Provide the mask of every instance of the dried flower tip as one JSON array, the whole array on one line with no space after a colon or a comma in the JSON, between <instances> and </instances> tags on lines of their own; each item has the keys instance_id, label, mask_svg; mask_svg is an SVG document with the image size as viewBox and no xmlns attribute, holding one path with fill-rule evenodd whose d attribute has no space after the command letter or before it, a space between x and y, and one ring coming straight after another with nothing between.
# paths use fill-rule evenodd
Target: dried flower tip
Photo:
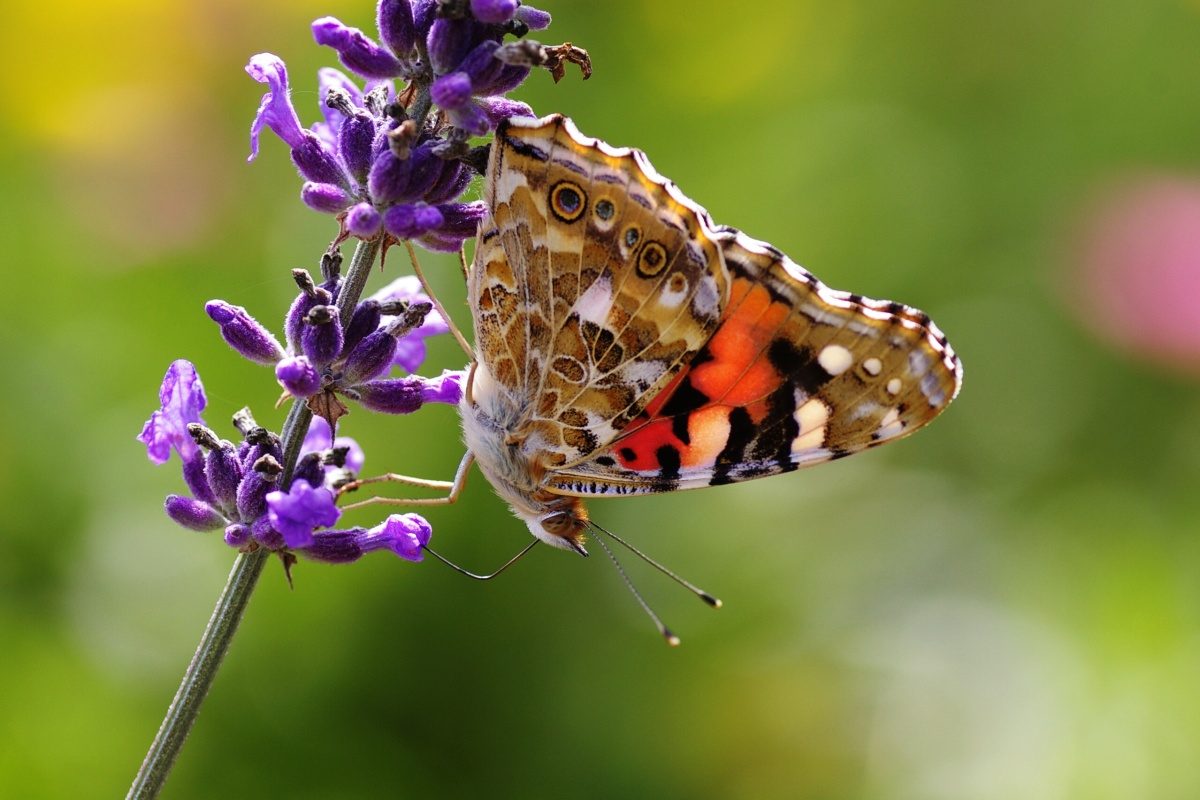
<instances>
[{"instance_id":1,"label":"dried flower tip","mask_svg":"<svg viewBox=\"0 0 1200 800\"><path fill-rule=\"evenodd\" d=\"M257 424L249 407L245 407L234 413L232 419L232 423L236 429L240 432L247 441L254 443L254 438L260 438L268 434L265 428Z\"/></svg>"},{"instance_id":2,"label":"dried flower tip","mask_svg":"<svg viewBox=\"0 0 1200 800\"><path fill-rule=\"evenodd\" d=\"M433 308L432 302L411 303L400 315L387 326L386 330L388 334L397 339L404 337L423 324L426 318Z\"/></svg>"},{"instance_id":3,"label":"dried flower tip","mask_svg":"<svg viewBox=\"0 0 1200 800\"><path fill-rule=\"evenodd\" d=\"M406 119L386 134L389 149L396 158L406 160L410 158L413 142L417 134L416 123L410 119Z\"/></svg>"},{"instance_id":4,"label":"dried flower tip","mask_svg":"<svg viewBox=\"0 0 1200 800\"><path fill-rule=\"evenodd\" d=\"M331 248L321 255L319 267L320 271L325 281L335 281L340 275L343 258L341 251L335 248Z\"/></svg>"},{"instance_id":5,"label":"dried flower tip","mask_svg":"<svg viewBox=\"0 0 1200 800\"><path fill-rule=\"evenodd\" d=\"M261 475L268 478L276 478L283 473L283 467L275 457L271 455L263 455L254 462L252 469Z\"/></svg>"},{"instance_id":6,"label":"dried flower tip","mask_svg":"<svg viewBox=\"0 0 1200 800\"><path fill-rule=\"evenodd\" d=\"M213 430L200 423L189 423L187 426L187 431L197 445L209 450L220 447L220 439Z\"/></svg>"},{"instance_id":7,"label":"dried flower tip","mask_svg":"<svg viewBox=\"0 0 1200 800\"><path fill-rule=\"evenodd\" d=\"M553 78L556 83L564 77L567 63L578 65L585 80L591 77L592 71L590 58L586 50L575 46L568 42L555 46L544 46L532 40L522 40L503 45L496 51L496 57L508 64L538 67L543 67L551 72Z\"/></svg>"}]
</instances>

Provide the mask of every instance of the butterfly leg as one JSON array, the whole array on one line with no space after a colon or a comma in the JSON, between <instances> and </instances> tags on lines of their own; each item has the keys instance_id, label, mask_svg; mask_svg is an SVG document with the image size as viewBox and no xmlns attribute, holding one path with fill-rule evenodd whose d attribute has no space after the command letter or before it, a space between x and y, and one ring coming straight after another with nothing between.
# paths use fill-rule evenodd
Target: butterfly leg
<instances>
[{"instance_id":1,"label":"butterfly leg","mask_svg":"<svg viewBox=\"0 0 1200 800\"><path fill-rule=\"evenodd\" d=\"M422 506L443 505L455 503L465 485L474 457L469 450L464 456L457 470L453 481L437 481L389 473L374 477L354 481L341 488L338 493L339 497L362 486L379 483L390 482L438 490L448 490L448 494L443 497L404 499L376 496L340 507L344 511L376 504L391 505Z\"/></svg>"},{"instance_id":2,"label":"butterfly leg","mask_svg":"<svg viewBox=\"0 0 1200 800\"><path fill-rule=\"evenodd\" d=\"M425 278L421 269L414 249L410 241L403 240L407 250L416 275L439 313L447 324L451 333L469 358L473 359L475 354L460 330L453 321Z\"/></svg>"}]
</instances>

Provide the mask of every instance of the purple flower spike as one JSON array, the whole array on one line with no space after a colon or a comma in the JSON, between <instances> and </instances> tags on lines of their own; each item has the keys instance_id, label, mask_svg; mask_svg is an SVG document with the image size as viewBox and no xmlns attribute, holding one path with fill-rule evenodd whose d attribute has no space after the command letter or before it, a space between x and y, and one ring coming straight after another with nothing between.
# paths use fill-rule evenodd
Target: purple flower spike
<instances>
[{"instance_id":1,"label":"purple flower spike","mask_svg":"<svg viewBox=\"0 0 1200 800\"><path fill-rule=\"evenodd\" d=\"M401 239L415 238L442 226L445 220L443 214L438 208L429 206L423 203L392 206L384 215L384 225L388 232Z\"/></svg>"},{"instance_id":2,"label":"purple flower spike","mask_svg":"<svg viewBox=\"0 0 1200 800\"><path fill-rule=\"evenodd\" d=\"M283 347L268 330L247 313L244 308L232 305L220 300L212 300L206 304L205 311L220 327L222 336L228 344L242 356L256 363L264 365L273 365L285 356Z\"/></svg>"},{"instance_id":3,"label":"purple flower spike","mask_svg":"<svg viewBox=\"0 0 1200 800\"><path fill-rule=\"evenodd\" d=\"M201 381L193 365L185 360L177 360L168 368L159 391L160 410L153 412L137 439L146 445L149 459L156 464L162 464L169 460L171 448L175 449L184 463L198 462L201 451L187 430L188 423L203 423L200 414L206 407L206 399Z\"/></svg>"},{"instance_id":4,"label":"purple flower spike","mask_svg":"<svg viewBox=\"0 0 1200 800\"><path fill-rule=\"evenodd\" d=\"M470 78L466 72L455 72L436 79L431 86L431 97L434 103L444 109L450 110L462 108L470 101L472 88Z\"/></svg>"},{"instance_id":5,"label":"purple flower spike","mask_svg":"<svg viewBox=\"0 0 1200 800\"><path fill-rule=\"evenodd\" d=\"M518 0L471 0L470 4L471 10L475 17L483 22L494 24L501 24L507 22L513 18L519 5Z\"/></svg>"},{"instance_id":6,"label":"purple flower spike","mask_svg":"<svg viewBox=\"0 0 1200 800\"><path fill-rule=\"evenodd\" d=\"M308 207L320 212L333 214L340 213L352 204L353 198L337 185L317 183L309 181L302 186L301 199Z\"/></svg>"},{"instance_id":7,"label":"purple flower spike","mask_svg":"<svg viewBox=\"0 0 1200 800\"><path fill-rule=\"evenodd\" d=\"M208 504L189 497L177 495L168 495L165 502L164 507L167 514L174 522L187 529L200 532L206 532L218 529L226 525L227 521L218 511Z\"/></svg>"},{"instance_id":8,"label":"purple flower spike","mask_svg":"<svg viewBox=\"0 0 1200 800\"><path fill-rule=\"evenodd\" d=\"M368 38L361 30L349 27L332 17L324 17L312 22L312 30L316 44L329 46L337 51L340 59L345 66L362 77L372 79L386 79L398 77L402 74L401 65L393 55Z\"/></svg>"},{"instance_id":9,"label":"purple flower spike","mask_svg":"<svg viewBox=\"0 0 1200 800\"><path fill-rule=\"evenodd\" d=\"M326 488L314 488L304 481L296 479L287 493L278 490L268 493L266 499L271 527L282 535L288 547L305 547L312 543L314 527L327 527L335 523L341 514L334 502L333 494Z\"/></svg>"},{"instance_id":10,"label":"purple flower spike","mask_svg":"<svg viewBox=\"0 0 1200 800\"><path fill-rule=\"evenodd\" d=\"M263 128L267 127L292 148L299 147L305 135L290 99L286 68L282 60L270 53L261 53L252 57L245 69L255 81L268 84L270 91L264 95L251 129L251 153L247 161L252 161L258 153L259 136Z\"/></svg>"},{"instance_id":11,"label":"purple flower spike","mask_svg":"<svg viewBox=\"0 0 1200 800\"><path fill-rule=\"evenodd\" d=\"M322 379L318 372L304 356L298 357L287 357L281 360L276 366L276 378L285 389L294 397L311 397L322 389Z\"/></svg>"},{"instance_id":12,"label":"purple flower spike","mask_svg":"<svg viewBox=\"0 0 1200 800\"><path fill-rule=\"evenodd\" d=\"M415 24L412 5L408 0L380 0L377 10L377 22L383 44L394 54L403 58L415 48L417 31Z\"/></svg>"},{"instance_id":13,"label":"purple flower spike","mask_svg":"<svg viewBox=\"0 0 1200 800\"><path fill-rule=\"evenodd\" d=\"M551 22L551 15L547 12L526 5L522 5L516 12L515 16L517 20L525 24L531 31L542 30L549 26Z\"/></svg>"},{"instance_id":14,"label":"purple flower spike","mask_svg":"<svg viewBox=\"0 0 1200 800\"><path fill-rule=\"evenodd\" d=\"M377 234L382 226L382 216L369 203L361 203L351 207L346 217L346 228L354 235L366 238L372 238Z\"/></svg>"}]
</instances>

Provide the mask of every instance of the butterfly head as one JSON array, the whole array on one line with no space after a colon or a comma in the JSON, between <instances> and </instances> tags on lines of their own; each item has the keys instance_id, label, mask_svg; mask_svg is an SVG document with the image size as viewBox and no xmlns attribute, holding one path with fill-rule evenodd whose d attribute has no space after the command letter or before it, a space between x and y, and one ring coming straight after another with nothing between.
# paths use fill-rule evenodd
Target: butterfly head
<instances>
[{"instance_id":1,"label":"butterfly head","mask_svg":"<svg viewBox=\"0 0 1200 800\"><path fill-rule=\"evenodd\" d=\"M584 532L587 528L587 513L582 501L577 498L553 496L539 508L523 508L513 504L512 508L515 514L525 522L534 536L540 540L557 548L570 550L586 557L588 553L584 547Z\"/></svg>"}]
</instances>

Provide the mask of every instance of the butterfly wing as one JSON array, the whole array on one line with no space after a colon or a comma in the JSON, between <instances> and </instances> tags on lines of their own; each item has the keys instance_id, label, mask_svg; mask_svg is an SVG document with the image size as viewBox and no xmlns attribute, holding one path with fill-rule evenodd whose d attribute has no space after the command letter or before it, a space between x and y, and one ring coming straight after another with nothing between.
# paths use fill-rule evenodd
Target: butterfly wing
<instances>
[{"instance_id":1,"label":"butterfly wing","mask_svg":"<svg viewBox=\"0 0 1200 800\"><path fill-rule=\"evenodd\" d=\"M548 475L548 490L566 495L629 494L667 491L735 482L793 470L847 455L910 434L939 415L959 391L963 368L943 335L924 313L909 307L831 290L774 248L727 228L717 234L732 294L713 337L662 393L608 445Z\"/></svg>"},{"instance_id":2,"label":"butterfly wing","mask_svg":"<svg viewBox=\"0 0 1200 800\"><path fill-rule=\"evenodd\" d=\"M491 214L482 222L468 292L476 324L477 354L507 406L506 414L494 414L528 455L552 468L576 462L615 439L691 361L714 333L728 298L728 280L708 218L651 168L641 151L615 148L582 136L568 119L554 115L541 120L511 120L498 129L486 178L485 200Z\"/></svg>"}]
</instances>

